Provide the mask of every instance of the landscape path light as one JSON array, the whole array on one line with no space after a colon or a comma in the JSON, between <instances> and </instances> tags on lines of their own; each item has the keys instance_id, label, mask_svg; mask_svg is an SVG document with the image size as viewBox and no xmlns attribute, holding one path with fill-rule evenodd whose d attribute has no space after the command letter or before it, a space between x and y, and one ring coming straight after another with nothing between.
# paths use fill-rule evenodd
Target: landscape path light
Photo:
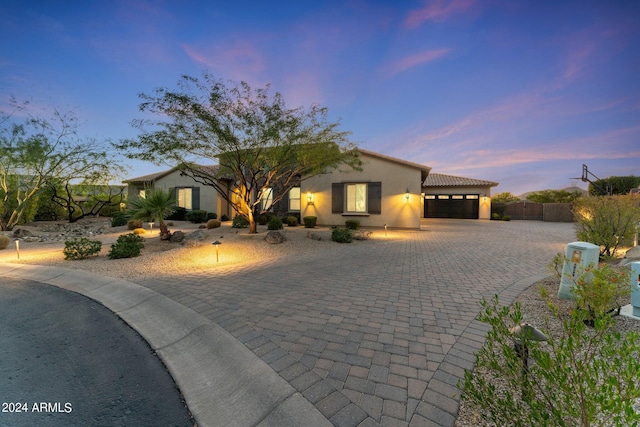
<instances>
[{"instance_id":1,"label":"landscape path light","mask_svg":"<svg viewBox=\"0 0 640 427\"><path fill-rule=\"evenodd\" d=\"M152 230L154 223L152 222L148 222L149 230L151 233L152 231Z\"/></svg>"},{"instance_id":2,"label":"landscape path light","mask_svg":"<svg viewBox=\"0 0 640 427\"><path fill-rule=\"evenodd\" d=\"M219 260L219 245L221 245L221 242L217 240L211 243L216 247L216 261L218 264Z\"/></svg>"},{"instance_id":3,"label":"landscape path light","mask_svg":"<svg viewBox=\"0 0 640 427\"><path fill-rule=\"evenodd\" d=\"M527 400L529 396L528 372L529 344L531 342L542 342L547 341L547 336L541 331L532 325L527 323L523 323L509 329L509 331L514 337L514 349L516 353L522 360L522 399Z\"/></svg>"},{"instance_id":4,"label":"landscape path light","mask_svg":"<svg viewBox=\"0 0 640 427\"><path fill-rule=\"evenodd\" d=\"M15 242L17 258L19 261L20 257L20 254L19 239L16 239Z\"/></svg>"}]
</instances>

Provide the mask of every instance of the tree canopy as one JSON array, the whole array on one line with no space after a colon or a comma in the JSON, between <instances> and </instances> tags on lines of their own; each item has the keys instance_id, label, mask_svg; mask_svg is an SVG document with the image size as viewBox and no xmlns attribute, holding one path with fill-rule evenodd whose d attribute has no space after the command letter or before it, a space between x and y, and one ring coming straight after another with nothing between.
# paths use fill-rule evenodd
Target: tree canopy
<instances>
[{"instance_id":1,"label":"tree canopy","mask_svg":"<svg viewBox=\"0 0 640 427\"><path fill-rule=\"evenodd\" d=\"M339 129L339 122L329 122L327 109L316 105L307 108L287 108L280 93L271 94L269 85L263 88L253 89L245 82L237 83L217 79L206 72L201 79L184 75L179 81L177 91L159 87L152 95L141 94L142 102L139 108L148 118L136 120L132 124L143 132L138 138L122 141L114 146L128 153L128 157L171 166L181 165L183 174L204 185L212 186L238 212L250 221L250 233L256 232L255 217L277 203L286 192L302 180L324 173L330 168L346 167L358 170L360 163L355 146L348 138L350 133ZM264 206L261 202L267 192L273 195L270 206ZM212 169L200 167L204 163L220 164L214 175ZM222 178L232 183L232 192L227 186Z\"/></svg>"},{"instance_id":2,"label":"tree canopy","mask_svg":"<svg viewBox=\"0 0 640 427\"><path fill-rule=\"evenodd\" d=\"M606 189L610 185L612 194L623 195L629 193L631 189L637 189L640 185L640 177L632 176L612 176L608 178L597 180L592 183L589 183L588 190L590 195L602 195L601 189Z\"/></svg>"},{"instance_id":3,"label":"tree canopy","mask_svg":"<svg viewBox=\"0 0 640 427\"><path fill-rule=\"evenodd\" d=\"M498 193L492 196L492 202L495 203L509 203L518 201L522 200L520 198L516 196L509 192L501 192L503 193Z\"/></svg>"},{"instance_id":4,"label":"tree canopy","mask_svg":"<svg viewBox=\"0 0 640 427\"><path fill-rule=\"evenodd\" d=\"M565 190L543 190L536 192L530 193L526 198L530 201L536 203L570 203L583 196L580 190L569 191Z\"/></svg>"},{"instance_id":5,"label":"tree canopy","mask_svg":"<svg viewBox=\"0 0 640 427\"><path fill-rule=\"evenodd\" d=\"M10 230L21 221L24 212L48 185L51 188L72 183L107 183L113 169L119 167L111 162L107 151L96 140L81 138L77 135L77 117L72 113L63 113L55 111L51 120L29 116L23 120L15 120L13 113L0 112L0 229ZM17 105L16 112L22 108Z\"/></svg>"}]
</instances>

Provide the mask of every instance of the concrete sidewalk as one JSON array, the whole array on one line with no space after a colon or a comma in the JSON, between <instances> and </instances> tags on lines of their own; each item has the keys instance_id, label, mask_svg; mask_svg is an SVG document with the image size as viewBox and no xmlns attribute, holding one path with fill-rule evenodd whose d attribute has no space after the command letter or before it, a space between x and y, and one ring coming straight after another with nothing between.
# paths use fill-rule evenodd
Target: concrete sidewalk
<instances>
[{"instance_id":1,"label":"concrete sidewalk","mask_svg":"<svg viewBox=\"0 0 640 427\"><path fill-rule=\"evenodd\" d=\"M399 239L371 241L331 245L331 250L302 254L294 259L283 259L242 269L229 268L142 279L136 284L108 278L87 280L80 273L57 269L42 269L20 265L1 265L0 274L33 274L32 280L42 280L81 292L106 304L139 330L165 360L200 425L411 426L454 426L461 391L456 386L466 370L474 368L475 352L483 346L486 327L475 320L481 299L498 294L503 303L509 303L526 287L549 274L545 266L575 238L574 224L521 221L425 220L421 231L405 231ZM200 375L210 368L214 373Z\"/></svg>"}]
</instances>

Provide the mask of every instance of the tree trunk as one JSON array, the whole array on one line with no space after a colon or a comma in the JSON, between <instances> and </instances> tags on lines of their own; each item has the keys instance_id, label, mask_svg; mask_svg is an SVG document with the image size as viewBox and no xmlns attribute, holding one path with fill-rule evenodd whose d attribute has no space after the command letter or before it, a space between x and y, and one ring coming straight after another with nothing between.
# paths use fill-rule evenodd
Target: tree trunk
<instances>
[{"instance_id":1,"label":"tree trunk","mask_svg":"<svg viewBox=\"0 0 640 427\"><path fill-rule=\"evenodd\" d=\"M249 226L249 234L257 234L257 223L255 219L255 217L252 211L250 210L248 214Z\"/></svg>"},{"instance_id":2,"label":"tree trunk","mask_svg":"<svg viewBox=\"0 0 640 427\"><path fill-rule=\"evenodd\" d=\"M161 220L159 221L160 235L160 239L163 240L169 240L171 236L171 233L168 228L165 222Z\"/></svg>"}]
</instances>

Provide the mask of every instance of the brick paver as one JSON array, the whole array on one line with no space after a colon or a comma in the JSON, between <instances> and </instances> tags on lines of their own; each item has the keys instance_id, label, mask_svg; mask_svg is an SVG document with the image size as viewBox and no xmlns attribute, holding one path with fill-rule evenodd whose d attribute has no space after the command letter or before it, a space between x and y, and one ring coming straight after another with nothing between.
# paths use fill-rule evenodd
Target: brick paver
<instances>
[{"instance_id":1,"label":"brick paver","mask_svg":"<svg viewBox=\"0 0 640 427\"><path fill-rule=\"evenodd\" d=\"M373 239L369 241L332 245L330 250L304 255L297 259L283 259L240 270L225 268L176 277L150 278L139 283L166 295L204 315L227 330L267 363L314 405L336 426L453 426L461 393L457 385L466 370L474 367L474 353L482 346L487 328L475 320L481 298L499 294L503 302L508 303L537 278L546 273L546 267L554 255L575 239L574 224L522 221L504 222L460 220L424 220L422 231L405 231L393 240Z\"/></svg>"}]
</instances>

